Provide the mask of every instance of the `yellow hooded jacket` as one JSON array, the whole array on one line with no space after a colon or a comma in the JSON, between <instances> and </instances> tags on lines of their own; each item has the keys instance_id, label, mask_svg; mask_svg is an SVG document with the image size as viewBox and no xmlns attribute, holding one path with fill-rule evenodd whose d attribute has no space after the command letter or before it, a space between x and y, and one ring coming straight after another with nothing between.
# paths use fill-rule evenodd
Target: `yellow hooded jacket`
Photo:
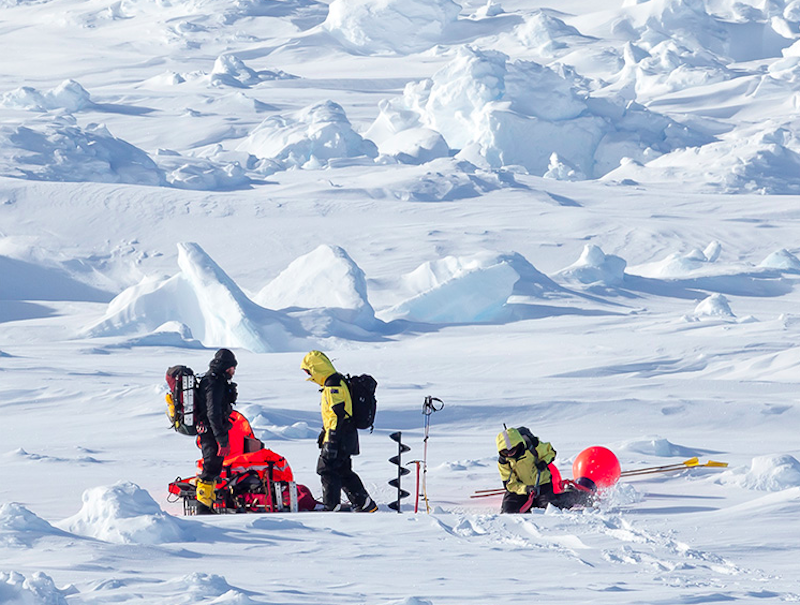
<instances>
[{"instance_id":1,"label":"yellow hooded jacket","mask_svg":"<svg viewBox=\"0 0 800 605\"><path fill-rule=\"evenodd\" d=\"M336 441L342 438L341 432L344 428L348 434L353 433L356 437L356 452L349 453L357 453L357 431L349 421L353 414L351 395L342 377L330 379L333 375L337 373L330 359L322 352L314 350L306 354L300 367L310 375L307 380L312 381L321 386L321 413L325 435L324 442ZM351 441L352 437L346 440Z\"/></svg>"},{"instance_id":2,"label":"yellow hooded jacket","mask_svg":"<svg viewBox=\"0 0 800 605\"><path fill-rule=\"evenodd\" d=\"M524 444L524 454L516 458L506 458L501 454L498 460L498 467L502 481L507 491L522 495L528 493L527 487L537 485L537 477L539 473L535 464L541 460L549 464L555 459L556 453L550 443L538 441L537 445L531 451L530 444L517 428L510 428L498 434L496 439L498 453L504 450L511 450L519 444ZM553 481L549 469L545 469L540 472L538 485L542 486Z\"/></svg>"}]
</instances>

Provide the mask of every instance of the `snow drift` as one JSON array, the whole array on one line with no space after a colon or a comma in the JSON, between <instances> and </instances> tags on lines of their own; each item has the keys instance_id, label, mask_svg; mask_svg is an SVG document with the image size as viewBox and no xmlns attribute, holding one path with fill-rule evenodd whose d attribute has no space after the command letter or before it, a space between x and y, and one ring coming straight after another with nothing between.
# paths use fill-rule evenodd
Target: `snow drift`
<instances>
[{"instance_id":1,"label":"snow drift","mask_svg":"<svg viewBox=\"0 0 800 605\"><path fill-rule=\"evenodd\" d=\"M791 455L769 455L757 457L752 460L750 468L742 468L734 469L723 474L717 481L723 483L732 483L751 490L776 492L800 486L800 462Z\"/></svg>"},{"instance_id":2,"label":"snow drift","mask_svg":"<svg viewBox=\"0 0 800 605\"><path fill-rule=\"evenodd\" d=\"M328 101L313 105L287 116L273 116L268 118L252 131L248 137L237 146L237 150L247 152L257 157L275 162L283 169L294 168L317 168L326 166L329 161L341 158L376 157L378 153L376 146L370 141L363 138L353 130L343 108L336 103Z\"/></svg>"},{"instance_id":3,"label":"snow drift","mask_svg":"<svg viewBox=\"0 0 800 605\"><path fill-rule=\"evenodd\" d=\"M13 571L9 572L0 572L0 602L9 605L69 605L61 590L56 588L54 581L50 576L41 572L35 572L28 578L19 573Z\"/></svg>"},{"instance_id":4,"label":"snow drift","mask_svg":"<svg viewBox=\"0 0 800 605\"><path fill-rule=\"evenodd\" d=\"M178 264L181 272L169 279L146 277L141 283L126 290L111 301L104 317L84 330L90 337L131 334L156 331L167 322L177 322L188 327L190 335L209 347L240 347L256 352L292 350L299 345L295 336L301 332L296 322L285 316L259 306L250 300L235 283L196 243L178 243Z\"/></svg>"},{"instance_id":5,"label":"snow drift","mask_svg":"<svg viewBox=\"0 0 800 605\"><path fill-rule=\"evenodd\" d=\"M528 60L513 60L502 52L461 46L451 62L428 79L406 85L403 97L381 103L381 112L366 135L380 145L388 145L399 133L412 129L425 134L431 130L441 134L450 148L461 150L459 157L495 168L518 165L539 176L549 171L553 153L588 178L597 178L619 166L624 157L643 161L686 146L708 142L708 138L641 106L618 99L594 98L581 91L573 73L567 70L557 70Z\"/></svg>"},{"instance_id":6,"label":"snow drift","mask_svg":"<svg viewBox=\"0 0 800 605\"><path fill-rule=\"evenodd\" d=\"M125 141L114 136L103 125L91 124L82 129L70 115L38 121L27 126L0 125L0 175L35 180L80 182L84 181L152 185L165 185L164 174L146 152Z\"/></svg>"},{"instance_id":7,"label":"snow drift","mask_svg":"<svg viewBox=\"0 0 800 605\"><path fill-rule=\"evenodd\" d=\"M556 274L557 278L565 281L584 285L619 286L623 284L624 278L624 272L627 262L623 259L614 255L607 255L596 245L585 245L579 259L574 263Z\"/></svg>"},{"instance_id":8,"label":"snow drift","mask_svg":"<svg viewBox=\"0 0 800 605\"><path fill-rule=\"evenodd\" d=\"M83 507L77 514L62 521L59 525L73 533L119 544L157 544L192 541L193 537L186 522L164 513L148 492L129 482L120 482L113 486L91 488L83 493Z\"/></svg>"},{"instance_id":9,"label":"snow drift","mask_svg":"<svg viewBox=\"0 0 800 605\"><path fill-rule=\"evenodd\" d=\"M502 254L485 252L466 257L449 256L439 260L426 262L401 278L401 292L409 298L377 313L378 317L386 321L401 319L406 321L437 324L480 323L497 321L508 317L507 301L514 294L542 297L559 290L558 286L538 271L519 254Z\"/></svg>"},{"instance_id":10,"label":"snow drift","mask_svg":"<svg viewBox=\"0 0 800 605\"><path fill-rule=\"evenodd\" d=\"M386 53L407 54L422 51L439 42L448 25L455 22L462 7L451 0L334 0L330 4L327 18L322 26L349 49L366 54L377 54Z\"/></svg>"},{"instance_id":11,"label":"snow drift","mask_svg":"<svg viewBox=\"0 0 800 605\"><path fill-rule=\"evenodd\" d=\"M0 107L38 112L56 110L64 110L70 113L79 111L92 105L91 95L77 82L68 78L58 86L48 91L43 92L33 87L24 86L6 93L0 94Z\"/></svg>"},{"instance_id":12,"label":"snow drift","mask_svg":"<svg viewBox=\"0 0 800 605\"><path fill-rule=\"evenodd\" d=\"M368 300L366 279L365 274L343 249L337 246L320 245L317 249L295 260L273 280L261 289L254 299L258 304L271 309L285 309L293 307L308 309L324 308L337 318L347 323L368 327L374 323L374 312Z\"/></svg>"},{"instance_id":13,"label":"snow drift","mask_svg":"<svg viewBox=\"0 0 800 605\"><path fill-rule=\"evenodd\" d=\"M17 503L0 504L0 545L14 547L31 548L36 541L45 537L58 536L69 537L70 535L54 527L48 522L35 515L25 507Z\"/></svg>"}]
</instances>

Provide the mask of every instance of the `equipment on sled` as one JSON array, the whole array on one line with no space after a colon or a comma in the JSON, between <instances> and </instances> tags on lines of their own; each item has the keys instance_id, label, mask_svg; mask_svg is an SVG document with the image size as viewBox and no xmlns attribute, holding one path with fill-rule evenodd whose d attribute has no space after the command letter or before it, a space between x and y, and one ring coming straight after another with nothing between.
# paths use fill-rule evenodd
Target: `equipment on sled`
<instances>
[{"instance_id":1,"label":"equipment on sled","mask_svg":"<svg viewBox=\"0 0 800 605\"><path fill-rule=\"evenodd\" d=\"M314 510L317 502L308 488L295 482L290 468L286 460L268 449L263 450L226 459L221 476L215 486L216 498L211 509L218 513L254 513L293 512ZM171 502L183 499L184 515L193 515L197 513L198 502L196 495L197 477L187 478L178 478L169 485L169 491L174 497Z\"/></svg>"},{"instance_id":2,"label":"equipment on sled","mask_svg":"<svg viewBox=\"0 0 800 605\"><path fill-rule=\"evenodd\" d=\"M243 513L293 512L314 510L317 503L307 486L296 484L290 465L286 459L264 446L254 435L247 418L234 410L229 417L232 426L229 432L230 454L224 460L222 472L215 485L216 498L211 509L218 513ZM177 479L169 484L170 502L183 500L184 515L195 515L198 511L197 488L197 476ZM197 460L197 475L203 470L203 458Z\"/></svg>"}]
</instances>

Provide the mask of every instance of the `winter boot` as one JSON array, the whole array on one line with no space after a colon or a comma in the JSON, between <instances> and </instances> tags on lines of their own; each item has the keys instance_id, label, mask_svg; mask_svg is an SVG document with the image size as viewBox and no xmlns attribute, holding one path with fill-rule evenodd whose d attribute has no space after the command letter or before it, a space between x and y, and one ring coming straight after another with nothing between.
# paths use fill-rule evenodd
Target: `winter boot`
<instances>
[{"instance_id":1,"label":"winter boot","mask_svg":"<svg viewBox=\"0 0 800 605\"><path fill-rule=\"evenodd\" d=\"M355 508L355 512L363 512L372 513L378 511L378 506L370 496L367 496L365 502L360 506Z\"/></svg>"},{"instance_id":2,"label":"winter boot","mask_svg":"<svg viewBox=\"0 0 800 605\"><path fill-rule=\"evenodd\" d=\"M214 483L206 482L198 480L196 485L197 513L198 515L209 514L213 514L213 503L215 499L215 487Z\"/></svg>"}]
</instances>

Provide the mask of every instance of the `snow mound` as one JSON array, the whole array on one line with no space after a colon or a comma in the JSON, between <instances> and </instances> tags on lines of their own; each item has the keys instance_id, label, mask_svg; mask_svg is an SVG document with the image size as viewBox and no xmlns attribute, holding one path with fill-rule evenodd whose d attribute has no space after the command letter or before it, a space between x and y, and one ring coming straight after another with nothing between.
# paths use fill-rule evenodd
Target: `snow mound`
<instances>
[{"instance_id":1,"label":"snow mound","mask_svg":"<svg viewBox=\"0 0 800 605\"><path fill-rule=\"evenodd\" d=\"M32 87L22 87L0 95L0 107L36 111L64 110L71 113L84 109L92 105L91 96L78 82L70 79L63 82L58 86L47 92L42 92Z\"/></svg>"},{"instance_id":2,"label":"snow mound","mask_svg":"<svg viewBox=\"0 0 800 605\"><path fill-rule=\"evenodd\" d=\"M767 123L758 126L758 132L748 134L739 129L724 140L697 146L693 145L641 162L630 161L624 163L603 178L608 181L628 181L666 186L670 186L677 181L688 184L693 190L723 193L793 194L800 193L800 140L792 124L778 125Z\"/></svg>"},{"instance_id":3,"label":"snow mound","mask_svg":"<svg viewBox=\"0 0 800 605\"><path fill-rule=\"evenodd\" d=\"M520 279L520 275L513 267L509 257L487 252L468 257L449 256L439 260L426 262L401 279L406 292L416 293L408 299L377 314L384 321L401 319L413 322L447 324L491 322L499 319L505 311L506 302Z\"/></svg>"},{"instance_id":4,"label":"snow mound","mask_svg":"<svg viewBox=\"0 0 800 605\"><path fill-rule=\"evenodd\" d=\"M330 4L327 18L322 26L346 47L364 54L409 54L426 50L441 41L442 37L448 26L456 21L462 7L451 0L362 0L334 0Z\"/></svg>"},{"instance_id":5,"label":"snow mound","mask_svg":"<svg viewBox=\"0 0 800 605\"><path fill-rule=\"evenodd\" d=\"M776 269L790 273L800 273L800 260L796 256L785 249L782 249L772 253L763 260L758 266L771 269Z\"/></svg>"},{"instance_id":6,"label":"snow mound","mask_svg":"<svg viewBox=\"0 0 800 605\"><path fill-rule=\"evenodd\" d=\"M68 535L36 515L20 504L14 503L0 504L0 544L7 546L21 546L29 548L36 539L47 536L63 536Z\"/></svg>"},{"instance_id":7,"label":"snow mound","mask_svg":"<svg viewBox=\"0 0 800 605\"><path fill-rule=\"evenodd\" d=\"M683 458L699 456L702 452L698 450L675 444L661 437L654 437L644 439L634 440L627 442L621 446L621 450L659 457L675 457L679 456Z\"/></svg>"},{"instance_id":8,"label":"snow mound","mask_svg":"<svg viewBox=\"0 0 800 605\"><path fill-rule=\"evenodd\" d=\"M330 100L303 109L289 116L272 116L266 119L236 148L240 151L245 151L257 157L274 161L284 168L317 168L326 166L332 159L364 157L374 158L379 154L375 144L363 138L354 131L342 107Z\"/></svg>"},{"instance_id":9,"label":"snow mound","mask_svg":"<svg viewBox=\"0 0 800 605\"><path fill-rule=\"evenodd\" d=\"M648 2L627 0L623 6L631 7L626 11L628 30L637 43L648 48L658 45L671 39L687 50L687 55L706 51L727 61L748 61L781 56L781 50L791 45L796 35L797 16L790 3L782 0L774 3L726 2L705 2L701 0L659 0Z\"/></svg>"},{"instance_id":10,"label":"snow mound","mask_svg":"<svg viewBox=\"0 0 800 605\"><path fill-rule=\"evenodd\" d=\"M229 603L239 605L247 605L254 602L248 595L246 591L231 586L224 576L195 572L188 575L171 580L166 583L171 590L186 597L186 602L198 603L213 599L213 603Z\"/></svg>"},{"instance_id":11,"label":"snow mound","mask_svg":"<svg viewBox=\"0 0 800 605\"><path fill-rule=\"evenodd\" d=\"M662 260L629 268L628 273L645 277L662 279L679 278L701 274L719 273L719 269L710 266L718 259L721 252L721 246L720 242L712 241L705 250L693 249L686 253L672 253Z\"/></svg>"},{"instance_id":12,"label":"snow mound","mask_svg":"<svg viewBox=\"0 0 800 605\"><path fill-rule=\"evenodd\" d=\"M147 185L162 185L166 182L163 173L145 152L121 139L114 137L103 125L91 124L83 128L77 126L72 118L63 116L53 120L44 122L34 127L22 126L0 126L0 175L33 180L79 182L125 183Z\"/></svg>"},{"instance_id":13,"label":"snow mound","mask_svg":"<svg viewBox=\"0 0 800 605\"><path fill-rule=\"evenodd\" d=\"M357 175L348 180L348 188L342 188L341 192L364 191L376 199L392 199L417 202L431 202L454 201L478 197L489 192L507 188L520 188L519 184L512 173L504 171L491 171L482 169L469 162L450 158L440 158L431 161L420 167L397 167L396 171L388 173L377 187L374 175Z\"/></svg>"},{"instance_id":14,"label":"snow mound","mask_svg":"<svg viewBox=\"0 0 800 605\"><path fill-rule=\"evenodd\" d=\"M114 348L122 348L138 346L171 347L198 349L206 349L203 343L194 338L189 327L177 321L169 321L155 329L152 333L129 339L124 342L111 347Z\"/></svg>"},{"instance_id":15,"label":"snow mound","mask_svg":"<svg viewBox=\"0 0 800 605\"><path fill-rule=\"evenodd\" d=\"M165 173L166 182L171 186L178 189L212 191L226 191L244 188L250 185L251 181L240 164L236 161L220 163L207 158L190 158L162 153L155 157L159 166Z\"/></svg>"},{"instance_id":16,"label":"snow mound","mask_svg":"<svg viewBox=\"0 0 800 605\"><path fill-rule=\"evenodd\" d=\"M731 77L731 73L727 66L727 62L705 49L690 49L672 38L652 44L627 42L622 53L623 65L620 71L609 79L613 82L605 91L615 91L623 97L644 102L672 92L725 81Z\"/></svg>"},{"instance_id":17,"label":"snow mound","mask_svg":"<svg viewBox=\"0 0 800 605\"><path fill-rule=\"evenodd\" d=\"M564 281L586 285L619 286L623 284L626 261L620 257L613 255L607 255L596 245L585 245L580 257L577 261L568 267L556 273L556 277Z\"/></svg>"},{"instance_id":18,"label":"snow mound","mask_svg":"<svg viewBox=\"0 0 800 605\"><path fill-rule=\"evenodd\" d=\"M221 87L249 88L258 84L263 81L294 79L297 78L280 70L274 71L268 70L256 71L247 66L240 58L232 54L218 56L215 62L209 78L212 86Z\"/></svg>"},{"instance_id":19,"label":"snow mound","mask_svg":"<svg viewBox=\"0 0 800 605\"><path fill-rule=\"evenodd\" d=\"M749 469L737 469L725 472L718 480L722 483L734 484L751 490L775 492L800 486L800 462L791 455L774 455L770 456L762 456L754 458Z\"/></svg>"},{"instance_id":20,"label":"snow mound","mask_svg":"<svg viewBox=\"0 0 800 605\"><path fill-rule=\"evenodd\" d=\"M390 601L382 603L381 605L433 605L433 603L427 599L411 596L413 597L408 597L401 600Z\"/></svg>"},{"instance_id":21,"label":"snow mound","mask_svg":"<svg viewBox=\"0 0 800 605\"><path fill-rule=\"evenodd\" d=\"M368 327L374 323L374 311L368 300L366 278L364 273L352 259L345 250L337 246L321 245L313 251L296 259L272 281L263 288L253 299L263 307L274 309L283 309L294 307L307 309L326 308L336 317L345 322Z\"/></svg>"},{"instance_id":22,"label":"snow mound","mask_svg":"<svg viewBox=\"0 0 800 605\"><path fill-rule=\"evenodd\" d=\"M367 133L382 144L404 130L424 128L441 133L450 148L461 150L459 157L483 167L521 166L539 177L549 171L553 152L567 165L574 167L574 174L597 178L618 167L625 157L645 161L690 144L705 144L709 139L639 105L618 99L591 98L581 90L577 76L567 69L556 70L527 60L512 60L501 52L461 46L452 60L429 79L406 85L402 97L380 103L380 113Z\"/></svg>"},{"instance_id":23,"label":"snow mound","mask_svg":"<svg viewBox=\"0 0 800 605\"><path fill-rule=\"evenodd\" d=\"M292 440L313 439L318 436L319 430L312 428L305 422L297 422L289 426L280 426L263 423L266 419L264 416L257 417L252 424L259 432L262 441L268 442L272 440Z\"/></svg>"},{"instance_id":24,"label":"snow mound","mask_svg":"<svg viewBox=\"0 0 800 605\"><path fill-rule=\"evenodd\" d=\"M443 158L449 156L449 149L446 141L439 132L426 128L412 128L391 134L380 143L378 148L381 155L390 157L401 163L417 165L426 163L438 158Z\"/></svg>"},{"instance_id":25,"label":"snow mound","mask_svg":"<svg viewBox=\"0 0 800 605\"><path fill-rule=\"evenodd\" d=\"M63 593L56 587L52 578L41 572L35 572L29 579L17 572L0 572L0 603L7 605L69 605Z\"/></svg>"},{"instance_id":26,"label":"snow mound","mask_svg":"<svg viewBox=\"0 0 800 605\"><path fill-rule=\"evenodd\" d=\"M735 320L736 318L730 307L728 299L723 294L715 293L710 296L699 303L696 307L693 314L694 318L701 319L712 319Z\"/></svg>"},{"instance_id":27,"label":"snow mound","mask_svg":"<svg viewBox=\"0 0 800 605\"><path fill-rule=\"evenodd\" d=\"M78 514L62 521L59 525L70 532L118 544L158 544L189 541L193 540L188 528L182 520L173 517L162 511L147 491L130 482L120 482L113 486L91 488L83 493L83 505Z\"/></svg>"},{"instance_id":28,"label":"snow mound","mask_svg":"<svg viewBox=\"0 0 800 605\"><path fill-rule=\"evenodd\" d=\"M564 21L544 10L536 10L532 14L524 16L524 22L515 28L514 35L525 48L534 50L540 56L554 58L566 52L570 52L574 46L591 41L592 39L583 35L574 27L567 25Z\"/></svg>"},{"instance_id":29,"label":"snow mound","mask_svg":"<svg viewBox=\"0 0 800 605\"><path fill-rule=\"evenodd\" d=\"M89 337L111 336L154 331L170 321L186 325L195 338L210 348L226 347L247 349L254 352L264 352L292 350L299 345L293 336L299 329L290 318L263 308L251 301L225 272L196 243L178 243L178 264L181 272L169 279L146 277L138 285L130 287L111 301L103 318L84 329Z\"/></svg>"}]
</instances>

